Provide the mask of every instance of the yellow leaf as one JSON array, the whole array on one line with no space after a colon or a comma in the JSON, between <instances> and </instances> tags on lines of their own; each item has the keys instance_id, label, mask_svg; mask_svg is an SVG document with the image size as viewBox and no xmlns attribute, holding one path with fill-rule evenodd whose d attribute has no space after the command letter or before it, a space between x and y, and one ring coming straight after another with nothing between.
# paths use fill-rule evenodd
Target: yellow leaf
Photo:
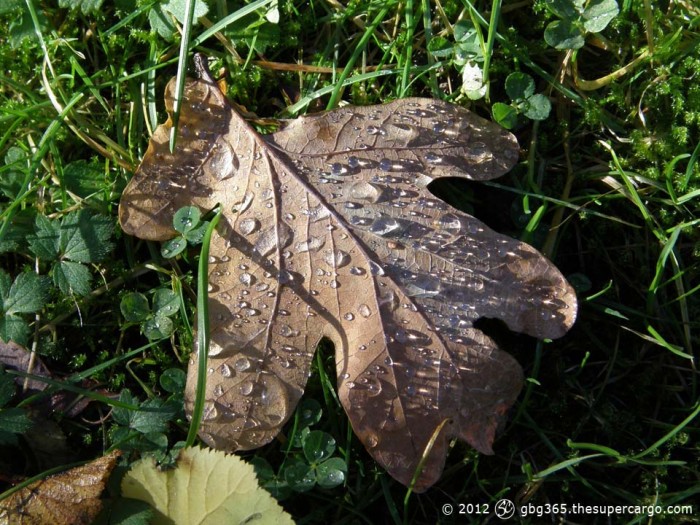
<instances>
[{"instance_id":1,"label":"yellow leaf","mask_svg":"<svg viewBox=\"0 0 700 525\"><path fill-rule=\"evenodd\" d=\"M253 467L236 456L209 449L190 448L182 450L176 469L160 471L152 458L142 460L134 464L122 481L122 496L145 501L160 513L151 523L155 525L211 525L244 523L257 525L274 524L294 524L293 520L269 493L259 486Z\"/></svg>"}]
</instances>

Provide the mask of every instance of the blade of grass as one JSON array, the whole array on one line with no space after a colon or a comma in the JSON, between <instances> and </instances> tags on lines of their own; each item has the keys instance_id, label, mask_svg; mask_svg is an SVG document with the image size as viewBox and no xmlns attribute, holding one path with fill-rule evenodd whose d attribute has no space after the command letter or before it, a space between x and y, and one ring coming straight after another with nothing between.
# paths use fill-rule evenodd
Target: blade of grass
<instances>
[{"instance_id":1,"label":"blade of grass","mask_svg":"<svg viewBox=\"0 0 700 525\"><path fill-rule=\"evenodd\" d=\"M285 109L284 114L290 115L294 115L310 104L312 101L336 90L340 84L336 83L335 85L330 85L320 89L302 98L296 103ZM345 87L354 83L363 82L375 78L383 76L400 74L400 70L379 70L371 72L356 75L343 81L341 87Z\"/></svg>"},{"instance_id":2,"label":"blade of grass","mask_svg":"<svg viewBox=\"0 0 700 525\"><path fill-rule=\"evenodd\" d=\"M414 5L413 0L407 0L404 8L405 12L406 28L405 51L403 73L401 79L400 97L404 97L408 89L410 77L412 57L414 32L415 28L414 23Z\"/></svg>"},{"instance_id":3,"label":"blade of grass","mask_svg":"<svg viewBox=\"0 0 700 525\"><path fill-rule=\"evenodd\" d=\"M215 34L234 22L259 9L264 7L276 0L258 0L242 8L220 20L204 31L192 41L192 47L196 47Z\"/></svg>"},{"instance_id":4,"label":"blade of grass","mask_svg":"<svg viewBox=\"0 0 700 525\"><path fill-rule=\"evenodd\" d=\"M187 69L187 60L192 32L196 0L186 0L184 17L178 62L178 67L176 77L176 87L174 95L173 107L173 111L171 116L172 122L169 145L171 153L175 150L178 125L184 91Z\"/></svg>"},{"instance_id":5,"label":"blade of grass","mask_svg":"<svg viewBox=\"0 0 700 525\"><path fill-rule=\"evenodd\" d=\"M38 171L42 161L50 149L51 141L60 129L64 119L70 112L74 106L84 97L79 92L65 107L61 113L53 120L44 133L32 158L30 166L23 180L17 195L0 216L2 224L0 227L0 243L3 240L7 230L15 214L30 192L35 191L41 184L36 184L30 188L30 184L35 175Z\"/></svg>"},{"instance_id":6,"label":"blade of grass","mask_svg":"<svg viewBox=\"0 0 700 525\"><path fill-rule=\"evenodd\" d=\"M681 186L681 190L685 190L693 176L695 167L698 161L698 157L700 156L700 141L696 146L691 156L686 169L685 177Z\"/></svg>"},{"instance_id":7,"label":"blade of grass","mask_svg":"<svg viewBox=\"0 0 700 525\"><path fill-rule=\"evenodd\" d=\"M390 4L383 7L368 26L365 29L365 31L335 84L334 88L326 108L328 110L335 108L338 103L341 91L346 80L352 71L356 62L359 58L373 34L376 28L385 18L393 4Z\"/></svg>"},{"instance_id":8,"label":"blade of grass","mask_svg":"<svg viewBox=\"0 0 700 525\"><path fill-rule=\"evenodd\" d=\"M197 285L197 346L199 365L195 398L190 425L186 441L186 447L193 446L202 418L205 400L205 393L207 373L207 361L210 337L208 307L208 263L211 238L224 209L220 206L218 211L210 222L202 243L198 268Z\"/></svg>"},{"instance_id":9,"label":"blade of grass","mask_svg":"<svg viewBox=\"0 0 700 525\"><path fill-rule=\"evenodd\" d=\"M663 247L656 263L656 269L654 277L648 288L648 294L654 295L657 291L663 275L663 273L666 267L667 259L674 249L679 236L681 232L681 228L680 225L674 228L667 240L663 245Z\"/></svg>"},{"instance_id":10,"label":"blade of grass","mask_svg":"<svg viewBox=\"0 0 700 525\"><path fill-rule=\"evenodd\" d=\"M687 359L694 363L694 356L688 353L683 352L681 348L666 341L660 333L651 325L647 325L647 330L651 335L655 343L670 351L678 356Z\"/></svg>"},{"instance_id":11,"label":"blade of grass","mask_svg":"<svg viewBox=\"0 0 700 525\"><path fill-rule=\"evenodd\" d=\"M55 79L56 75L49 57L48 49L41 30L41 26L34 4L33 0L25 0L26 2L27 8L31 18L35 33L39 41L42 50L44 54L44 59L47 64L52 75Z\"/></svg>"},{"instance_id":12,"label":"blade of grass","mask_svg":"<svg viewBox=\"0 0 700 525\"><path fill-rule=\"evenodd\" d=\"M486 101L490 100L489 76L490 66L496 35L500 17L501 7L501 0L492 0L491 13L485 52L484 56L483 73L483 82L486 87Z\"/></svg>"},{"instance_id":13,"label":"blade of grass","mask_svg":"<svg viewBox=\"0 0 700 525\"><path fill-rule=\"evenodd\" d=\"M530 60L529 56L513 45L503 36L494 29L494 38L519 60L529 68L531 69L548 82L557 90L581 107L585 107L585 100L577 93L565 86L531 59ZM489 28L489 24L477 11L470 0L461 0L465 7L473 11L480 24L485 28Z\"/></svg>"},{"instance_id":14,"label":"blade of grass","mask_svg":"<svg viewBox=\"0 0 700 525\"><path fill-rule=\"evenodd\" d=\"M388 511L394 524L397 525L403 525L405 522L400 517L398 509L394 500L392 496L390 488L389 483L386 476L380 476L380 482L383 496L386 503L386 508Z\"/></svg>"},{"instance_id":15,"label":"blade of grass","mask_svg":"<svg viewBox=\"0 0 700 525\"><path fill-rule=\"evenodd\" d=\"M423 15L423 23L425 43L425 48L430 50L430 43L432 39L432 25L430 5L429 0L422 0L421 4ZM439 98L440 94L437 78L434 67L435 59L431 53L426 53L428 65L429 79L429 84L431 92L433 96Z\"/></svg>"},{"instance_id":16,"label":"blade of grass","mask_svg":"<svg viewBox=\"0 0 700 525\"><path fill-rule=\"evenodd\" d=\"M76 386L63 380L58 380L47 377L9 369L5 373L15 376L42 382L54 388L53 393L57 390L63 390L75 393L96 401L103 403L109 406L122 408L130 410L141 410L140 407L126 403L120 401L81 387ZM18 406L28 404L29 398L18 404ZM37 395L47 395L46 390Z\"/></svg>"}]
</instances>

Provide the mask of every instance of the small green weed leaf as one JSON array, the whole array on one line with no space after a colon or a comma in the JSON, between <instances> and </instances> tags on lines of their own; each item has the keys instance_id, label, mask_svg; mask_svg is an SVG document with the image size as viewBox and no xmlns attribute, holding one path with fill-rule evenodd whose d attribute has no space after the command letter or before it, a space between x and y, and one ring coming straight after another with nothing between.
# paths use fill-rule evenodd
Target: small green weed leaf
<instances>
[{"instance_id":1,"label":"small green weed leaf","mask_svg":"<svg viewBox=\"0 0 700 525\"><path fill-rule=\"evenodd\" d=\"M33 425L33 423L24 409L20 408L7 408L3 409L0 409L0 431L16 434L21 434L30 429Z\"/></svg>"},{"instance_id":2,"label":"small green weed leaf","mask_svg":"<svg viewBox=\"0 0 700 525\"><path fill-rule=\"evenodd\" d=\"M196 206L186 206L181 208L174 214L173 221L173 225L176 231L177 231L184 235L199 225L201 217L201 212Z\"/></svg>"},{"instance_id":3,"label":"small green weed leaf","mask_svg":"<svg viewBox=\"0 0 700 525\"><path fill-rule=\"evenodd\" d=\"M162 388L169 393L180 394L184 391L186 380L186 374L182 369L176 368L171 368L164 371L160 377L159 382Z\"/></svg>"},{"instance_id":4,"label":"small green weed leaf","mask_svg":"<svg viewBox=\"0 0 700 525\"><path fill-rule=\"evenodd\" d=\"M16 222L11 222L6 228L4 238L0 242L0 253L17 252L22 243L32 234L27 229L26 225L18 221Z\"/></svg>"},{"instance_id":5,"label":"small green weed leaf","mask_svg":"<svg viewBox=\"0 0 700 525\"><path fill-rule=\"evenodd\" d=\"M80 10L84 14L88 14L97 12L102 6L103 0L59 0L59 6L62 8L67 8L71 10Z\"/></svg>"},{"instance_id":6,"label":"small green weed leaf","mask_svg":"<svg viewBox=\"0 0 700 525\"><path fill-rule=\"evenodd\" d=\"M161 37L167 41L172 41L176 30L171 18L171 14L163 9L163 5L156 5L149 11L148 18L152 30L157 32Z\"/></svg>"},{"instance_id":7,"label":"small green weed leaf","mask_svg":"<svg viewBox=\"0 0 700 525\"><path fill-rule=\"evenodd\" d=\"M77 160L66 165L63 170L63 176L65 185L68 190L83 198L91 197L104 191L105 183L103 172L97 162L89 162L85 160Z\"/></svg>"},{"instance_id":8,"label":"small green weed leaf","mask_svg":"<svg viewBox=\"0 0 700 525\"><path fill-rule=\"evenodd\" d=\"M542 94L535 94L528 98L523 109L523 114L530 119L540 121L545 119L548 117L551 110L551 104L548 98Z\"/></svg>"},{"instance_id":9,"label":"small green weed leaf","mask_svg":"<svg viewBox=\"0 0 700 525\"><path fill-rule=\"evenodd\" d=\"M288 466L284 469L284 478L288 485L296 492L305 492L312 489L316 483L316 478L315 473L311 466L306 463L298 457L296 460L292 460Z\"/></svg>"},{"instance_id":10,"label":"small green weed leaf","mask_svg":"<svg viewBox=\"0 0 700 525\"><path fill-rule=\"evenodd\" d=\"M474 34L475 30L473 25L466 19L461 19L453 26L453 30L455 41L461 43L470 38Z\"/></svg>"},{"instance_id":11,"label":"small green weed leaf","mask_svg":"<svg viewBox=\"0 0 700 525\"><path fill-rule=\"evenodd\" d=\"M143 334L150 340L156 340L169 337L174 332L174 325L170 318L160 315L156 315L144 321L143 328Z\"/></svg>"},{"instance_id":12,"label":"small green weed leaf","mask_svg":"<svg viewBox=\"0 0 700 525\"><path fill-rule=\"evenodd\" d=\"M143 434L138 442L138 448L141 452L152 451L163 451L167 450L168 444L168 439L166 434L161 432L148 432Z\"/></svg>"},{"instance_id":13,"label":"small green weed leaf","mask_svg":"<svg viewBox=\"0 0 700 525\"><path fill-rule=\"evenodd\" d=\"M563 19L574 20L578 18L583 11L586 0L552 0L548 2L545 2L545 6L554 14Z\"/></svg>"},{"instance_id":14,"label":"small green weed leaf","mask_svg":"<svg viewBox=\"0 0 700 525\"><path fill-rule=\"evenodd\" d=\"M607 26L619 13L619 8L616 0L592 0L583 12L583 24L585 29L592 33L602 32Z\"/></svg>"},{"instance_id":15,"label":"small green weed leaf","mask_svg":"<svg viewBox=\"0 0 700 525\"><path fill-rule=\"evenodd\" d=\"M323 411L319 402L311 398L304 398L299 408L299 428L303 429L318 423L321 419Z\"/></svg>"},{"instance_id":16,"label":"small green weed leaf","mask_svg":"<svg viewBox=\"0 0 700 525\"><path fill-rule=\"evenodd\" d=\"M250 459L249 463L254 467L257 478L261 481L261 483L271 479L275 476L274 470L270 464L264 457L255 456Z\"/></svg>"},{"instance_id":17,"label":"small green weed leaf","mask_svg":"<svg viewBox=\"0 0 700 525\"><path fill-rule=\"evenodd\" d=\"M29 336L30 330L29 326L25 320L18 316L11 314L5 314L4 316L0 316L0 338L5 342L13 341L22 345L26 345Z\"/></svg>"},{"instance_id":18,"label":"small green weed leaf","mask_svg":"<svg viewBox=\"0 0 700 525\"><path fill-rule=\"evenodd\" d=\"M328 433L318 430L310 431L303 440L303 449L306 459L311 463L318 463L332 456L335 451L336 445L335 439Z\"/></svg>"},{"instance_id":19,"label":"small green weed leaf","mask_svg":"<svg viewBox=\"0 0 700 525\"><path fill-rule=\"evenodd\" d=\"M430 41L428 46L428 50L434 57L439 58L443 58L450 57L453 52L453 44L447 39L443 37L439 36L434 36Z\"/></svg>"},{"instance_id":20,"label":"small green weed leaf","mask_svg":"<svg viewBox=\"0 0 700 525\"><path fill-rule=\"evenodd\" d=\"M189 231L184 234L185 239L192 245L196 245L202 243L204 236L209 225L209 221L205 221L195 228Z\"/></svg>"},{"instance_id":21,"label":"small green weed leaf","mask_svg":"<svg viewBox=\"0 0 700 525\"><path fill-rule=\"evenodd\" d=\"M494 119L498 124L507 129L513 129L517 123L517 118L518 114L516 109L509 105L499 102L493 104L492 109L492 114Z\"/></svg>"},{"instance_id":22,"label":"small green weed leaf","mask_svg":"<svg viewBox=\"0 0 700 525\"><path fill-rule=\"evenodd\" d=\"M130 322L140 322L145 320L150 314L150 307L147 299L143 294L136 292L125 294L121 299L120 308L125 319Z\"/></svg>"},{"instance_id":23,"label":"small green weed leaf","mask_svg":"<svg viewBox=\"0 0 700 525\"><path fill-rule=\"evenodd\" d=\"M108 217L96 214L89 210L83 209L67 215L61 222L60 239L60 247L64 258L77 262L89 263L101 261L113 248L110 240L113 230L113 224Z\"/></svg>"},{"instance_id":24,"label":"small green weed leaf","mask_svg":"<svg viewBox=\"0 0 700 525\"><path fill-rule=\"evenodd\" d=\"M187 240L181 236L177 237L163 243L161 247L161 255L165 258L172 258L178 255L183 252L187 245Z\"/></svg>"},{"instance_id":25,"label":"small green weed leaf","mask_svg":"<svg viewBox=\"0 0 700 525\"><path fill-rule=\"evenodd\" d=\"M310 431L310 427L303 427L297 430L291 437L291 443L294 448L303 448L303 442Z\"/></svg>"},{"instance_id":26,"label":"small green weed leaf","mask_svg":"<svg viewBox=\"0 0 700 525\"><path fill-rule=\"evenodd\" d=\"M44 276L40 276L32 272L23 272L17 276L9 290L8 296L4 302L4 309L6 314L29 313L33 313L39 310L43 307L46 300L49 283L48 277Z\"/></svg>"},{"instance_id":27,"label":"small green weed leaf","mask_svg":"<svg viewBox=\"0 0 700 525\"><path fill-rule=\"evenodd\" d=\"M584 46L585 42L582 32L577 25L567 20L557 20L550 23L545 30L544 37L546 43L558 50L574 49L579 49Z\"/></svg>"},{"instance_id":28,"label":"small green weed leaf","mask_svg":"<svg viewBox=\"0 0 700 525\"><path fill-rule=\"evenodd\" d=\"M87 267L80 263L69 261L59 261L53 268L53 278L56 285L65 295L73 295L84 296L90 293L90 284L92 279L92 275Z\"/></svg>"},{"instance_id":29,"label":"small green weed leaf","mask_svg":"<svg viewBox=\"0 0 700 525\"><path fill-rule=\"evenodd\" d=\"M16 390L15 384L12 376L6 374L0 367L0 408L1 408L8 404L10 400L14 397Z\"/></svg>"},{"instance_id":30,"label":"small green weed leaf","mask_svg":"<svg viewBox=\"0 0 700 525\"><path fill-rule=\"evenodd\" d=\"M268 22L264 16L260 16L262 13L253 13L232 23L223 31L226 35L237 44L243 45L244 44L253 51L263 54L268 47L275 45L279 42L280 32L278 24Z\"/></svg>"},{"instance_id":31,"label":"small green weed leaf","mask_svg":"<svg viewBox=\"0 0 700 525\"><path fill-rule=\"evenodd\" d=\"M153 299L153 311L156 316L163 316L168 317L178 313L180 305L179 297L176 293L169 289L163 288L159 288L155 293Z\"/></svg>"},{"instance_id":32,"label":"small green weed leaf","mask_svg":"<svg viewBox=\"0 0 700 525\"><path fill-rule=\"evenodd\" d=\"M123 426L128 427L130 422L130 416L133 411L125 408L115 407L113 410L112 414L114 422ZM137 405L138 401L127 388L120 393L119 401L125 403L132 405Z\"/></svg>"},{"instance_id":33,"label":"small green weed leaf","mask_svg":"<svg viewBox=\"0 0 700 525\"><path fill-rule=\"evenodd\" d=\"M114 407L113 414L115 422L143 434L156 433L162 433L166 431L168 426L168 422L172 420L177 411L174 405L167 403L160 399L150 399L142 403L138 411L130 410L118 407ZM119 401L133 405L138 405L139 401L128 390L123 390L119 399Z\"/></svg>"},{"instance_id":34,"label":"small green weed leaf","mask_svg":"<svg viewBox=\"0 0 700 525\"><path fill-rule=\"evenodd\" d=\"M10 293L10 289L12 285L12 280L9 274L0 268L0 309L4 311L6 310L5 303Z\"/></svg>"},{"instance_id":35,"label":"small green weed leaf","mask_svg":"<svg viewBox=\"0 0 700 525\"><path fill-rule=\"evenodd\" d=\"M31 250L38 258L46 260L56 260L59 255L60 226L58 221L52 220L43 215L37 215L35 219L34 234L30 235L27 240Z\"/></svg>"},{"instance_id":36,"label":"small green weed leaf","mask_svg":"<svg viewBox=\"0 0 700 525\"><path fill-rule=\"evenodd\" d=\"M254 468L259 484L269 492L276 499L280 501L286 498L292 494L292 490L289 486L286 480L276 475L273 468L267 460L259 456L255 456L248 461Z\"/></svg>"},{"instance_id":37,"label":"small green weed leaf","mask_svg":"<svg viewBox=\"0 0 700 525\"><path fill-rule=\"evenodd\" d=\"M110 506L109 513L109 525L149 525L155 523L155 510L144 501L127 498L119 498ZM94 525L105 525L107 520L101 520L99 515Z\"/></svg>"},{"instance_id":38,"label":"small green weed leaf","mask_svg":"<svg viewBox=\"0 0 700 525\"><path fill-rule=\"evenodd\" d=\"M187 0L171 0L163 6L164 10L171 13L180 23L185 23L185 7ZM194 20L196 24L198 19L207 14L209 9L206 3L202 0L197 0L194 9Z\"/></svg>"},{"instance_id":39,"label":"small green weed leaf","mask_svg":"<svg viewBox=\"0 0 700 525\"><path fill-rule=\"evenodd\" d=\"M8 149L4 159L4 164L8 170L3 172L2 177L0 177L0 192L10 199L14 199L20 192L25 175L22 171L22 168L26 169L27 159L27 155L23 149L13 146Z\"/></svg>"},{"instance_id":40,"label":"small green weed leaf","mask_svg":"<svg viewBox=\"0 0 700 525\"><path fill-rule=\"evenodd\" d=\"M15 19L10 22L9 27L10 43L13 49L17 49L21 47L25 40L29 40L34 46L38 43L38 39L34 23L25 2L23 2L23 8L18 11ZM48 20L42 9L35 10L39 24L40 31L45 32L49 27Z\"/></svg>"},{"instance_id":41,"label":"small green weed leaf","mask_svg":"<svg viewBox=\"0 0 700 525\"><path fill-rule=\"evenodd\" d=\"M25 3L21 0L4 0L0 5L0 15L5 15L10 13L15 10L18 10L24 7Z\"/></svg>"},{"instance_id":42,"label":"small green weed leaf","mask_svg":"<svg viewBox=\"0 0 700 525\"><path fill-rule=\"evenodd\" d=\"M316 468L316 481L319 486L323 488L334 488L344 483L347 470L346 462L340 458L331 458L319 464Z\"/></svg>"},{"instance_id":43,"label":"small green weed leaf","mask_svg":"<svg viewBox=\"0 0 700 525\"><path fill-rule=\"evenodd\" d=\"M512 100L525 99L531 97L535 92L535 83L532 77L527 74L519 72L512 73L506 78L505 85L506 92Z\"/></svg>"}]
</instances>

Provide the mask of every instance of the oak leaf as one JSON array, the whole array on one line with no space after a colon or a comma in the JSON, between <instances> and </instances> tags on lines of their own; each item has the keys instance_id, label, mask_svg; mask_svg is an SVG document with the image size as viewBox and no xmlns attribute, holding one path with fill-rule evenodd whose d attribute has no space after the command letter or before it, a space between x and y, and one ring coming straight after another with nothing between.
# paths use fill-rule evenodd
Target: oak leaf
<instances>
[{"instance_id":1,"label":"oak leaf","mask_svg":"<svg viewBox=\"0 0 700 525\"><path fill-rule=\"evenodd\" d=\"M35 482L14 493L0 503L0 524L25 525L90 525L102 508L100 496L120 454L119 450L113 452L86 464Z\"/></svg>"},{"instance_id":2,"label":"oak leaf","mask_svg":"<svg viewBox=\"0 0 700 525\"><path fill-rule=\"evenodd\" d=\"M519 157L515 136L460 107L439 100L411 98L370 107L348 107L296 119L274 134L261 136L233 110L198 58L199 80L187 80L174 154L169 151L170 120L156 129L140 167L123 194L119 214L124 232L146 239L163 241L174 236L172 216L181 206L194 205L204 211L223 205L223 218L212 241L209 265L209 304L211 335L205 412L199 436L213 447L228 450L251 450L272 440L292 413L304 390L316 344L325 336L335 344L339 396L355 432L370 453L394 478L423 492L441 476L449 441L456 437L489 455L496 429L521 389L523 373L518 363L473 324L480 317L500 318L513 330L542 338L559 338L572 326L577 311L575 293L554 265L529 245L493 232L481 222L434 197L425 187L434 179L450 175L478 181L495 178L509 170ZM197 359L191 356L185 406L191 411L197 374ZM164 92L167 112L173 112L174 79ZM413 479L422 457L422 471Z\"/></svg>"}]
</instances>

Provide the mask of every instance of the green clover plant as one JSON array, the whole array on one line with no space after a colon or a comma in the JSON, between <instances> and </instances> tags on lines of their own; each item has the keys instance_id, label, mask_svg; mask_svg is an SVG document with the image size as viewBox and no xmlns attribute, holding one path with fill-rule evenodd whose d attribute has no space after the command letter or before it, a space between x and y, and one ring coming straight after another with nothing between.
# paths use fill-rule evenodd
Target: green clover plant
<instances>
[{"instance_id":1,"label":"green clover plant","mask_svg":"<svg viewBox=\"0 0 700 525\"><path fill-rule=\"evenodd\" d=\"M174 324L170 318L178 312L180 307L180 300L178 295L170 289L160 288L154 291L152 302L150 306L146 296L138 292L132 292L122 296L120 307L122 314L128 323L141 323L142 332L150 340L156 340L168 337L174 332Z\"/></svg>"},{"instance_id":2,"label":"green clover plant","mask_svg":"<svg viewBox=\"0 0 700 525\"><path fill-rule=\"evenodd\" d=\"M492 111L494 120L507 129L513 129L517 123L518 116L522 115L532 120L543 120L547 118L551 110L551 103L545 95L535 93L535 82L531 76L520 72L513 72L507 78L505 84L506 92L511 99L511 104L506 104L499 102L493 104Z\"/></svg>"},{"instance_id":3,"label":"green clover plant","mask_svg":"<svg viewBox=\"0 0 700 525\"><path fill-rule=\"evenodd\" d=\"M174 238L163 243L161 250L161 255L165 258L172 258L182 253L188 244L195 245L201 243L208 225L208 221L201 222L201 212L196 206L185 206L177 211L173 217L173 227L181 234Z\"/></svg>"},{"instance_id":4,"label":"green clover plant","mask_svg":"<svg viewBox=\"0 0 700 525\"><path fill-rule=\"evenodd\" d=\"M585 44L585 35L589 33L598 33L604 30L607 26L619 13L619 8L616 0L593 0L589 2L582 0L554 0L545 3L546 7L560 19L549 23L545 30L544 38L548 45L560 50L570 49L574 50L579 49Z\"/></svg>"},{"instance_id":5,"label":"green clover plant","mask_svg":"<svg viewBox=\"0 0 700 525\"><path fill-rule=\"evenodd\" d=\"M336 441L329 433L319 430L311 430L311 426L319 422L322 415L322 410L318 402L312 399L307 399L302 402L296 412L287 459L276 474L270 464L263 457L255 457L252 461L262 485L278 499L283 499L294 493L307 492L316 486L326 489L334 488L346 482L347 466L345 459L335 456L336 448Z\"/></svg>"}]
</instances>

